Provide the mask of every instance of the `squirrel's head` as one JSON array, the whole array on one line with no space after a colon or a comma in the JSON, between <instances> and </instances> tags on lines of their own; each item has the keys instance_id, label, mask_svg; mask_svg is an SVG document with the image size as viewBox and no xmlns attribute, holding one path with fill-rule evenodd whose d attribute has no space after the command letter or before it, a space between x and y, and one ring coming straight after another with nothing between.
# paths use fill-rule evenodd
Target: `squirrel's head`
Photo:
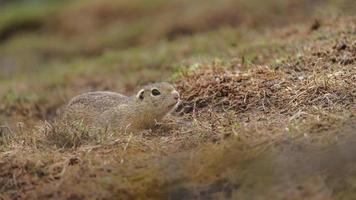
<instances>
[{"instance_id":1,"label":"squirrel's head","mask_svg":"<svg viewBox=\"0 0 356 200\"><path fill-rule=\"evenodd\" d=\"M179 104L180 100L180 96L177 90L170 84L166 82L159 82L161 83L156 83L144 86L136 95L136 101L141 105L147 107L144 109L149 112L153 112L158 116L163 116L171 111Z\"/></svg>"}]
</instances>

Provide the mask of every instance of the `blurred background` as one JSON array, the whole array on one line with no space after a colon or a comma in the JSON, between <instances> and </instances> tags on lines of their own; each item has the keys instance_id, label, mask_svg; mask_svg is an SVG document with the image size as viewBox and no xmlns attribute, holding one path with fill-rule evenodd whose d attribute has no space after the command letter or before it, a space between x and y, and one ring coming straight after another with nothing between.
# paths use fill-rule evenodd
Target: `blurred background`
<instances>
[{"instance_id":1,"label":"blurred background","mask_svg":"<svg viewBox=\"0 0 356 200\"><path fill-rule=\"evenodd\" d=\"M109 0L69 1L43 0L0 0L0 43L1 55L0 62L2 79L17 73L36 73L49 65L61 63L71 63L75 60L92 58L104 58L106 54L114 60L107 59L111 64L101 64L100 67L105 68L112 64L117 68L136 67L140 65L148 67L160 67L171 64L172 56L166 55L161 58L156 54L164 54L169 48L162 50L162 48L147 52L148 57L156 57L151 62L143 63L139 58L128 61L127 56L122 56L129 49L133 51L145 47L156 47L163 44L158 43L178 40L182 37L205 33L227 28L242 29L246 27L257 30L262 30L267 28L305 21L313 22L319 16L325 15L330 18L339 14L353 13L355 1L351 0L269 0L265 1L253 0L223 0L219 1L209 0L198 0L194 1L182 0L167 1L163 0L137 0L129 1L121 0L117 1ZM198 47L187 48L187 57L181 54L177 55L187 58L195 54L219 54L218 46L204 46L200 53ZM233 37L230 45L239 45L235 42ZM128 62L123 62L119 57L124 57ZM239 34L234 35L237 39Z\"/></svg>"}]
</instances>

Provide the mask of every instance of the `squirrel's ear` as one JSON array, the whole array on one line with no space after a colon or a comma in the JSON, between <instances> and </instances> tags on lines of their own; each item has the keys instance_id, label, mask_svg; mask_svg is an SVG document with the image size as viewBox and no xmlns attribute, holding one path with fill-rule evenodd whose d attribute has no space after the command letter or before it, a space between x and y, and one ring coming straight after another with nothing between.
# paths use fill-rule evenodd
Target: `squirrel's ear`
<instances>
[{"instance_id":1,"label":"squirrel's ear","mask_svg":"<svg viewBox=\"0 0 356 200\"><path fill-rule=\"evenodd\" d=\"M142 89L137 93L136 97L137 99L142 100L144 99L144 89Z\"/></svg>"}]
</instances>

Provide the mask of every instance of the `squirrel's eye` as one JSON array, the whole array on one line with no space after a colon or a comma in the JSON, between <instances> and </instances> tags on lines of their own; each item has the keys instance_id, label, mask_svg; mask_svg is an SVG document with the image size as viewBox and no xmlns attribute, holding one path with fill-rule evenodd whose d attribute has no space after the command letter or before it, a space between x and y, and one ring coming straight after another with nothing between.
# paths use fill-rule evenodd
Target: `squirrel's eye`
<instances>
[{"instance_id":1,"label":"squirrel's eye","mask_svg":"<svg viewBox=\"0 0 356 200\"><path fill-rule=\"evenodd\" d=\"M152 89L151 93L152 91L152 95L157 96L161 94L159 90L157 89Z\"/></svg>"}]
</instances>

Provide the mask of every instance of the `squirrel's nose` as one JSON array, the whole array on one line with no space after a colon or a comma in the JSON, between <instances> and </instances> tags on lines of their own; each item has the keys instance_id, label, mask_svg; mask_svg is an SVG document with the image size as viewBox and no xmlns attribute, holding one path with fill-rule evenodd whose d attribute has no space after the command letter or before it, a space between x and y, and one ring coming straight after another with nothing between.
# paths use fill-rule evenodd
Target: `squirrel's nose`
<instances>
[{"instance_id":1,"label":"squirrel's nose","mask_svg":"<svg viewBox=\"0 0 356 200\"><path fill-rule=\"evenodd\" d=\"M174 99L177 100L181 97L180 96L178 92L176 91L174 91L171 93Z\"/></svg>"}]
</instances>

